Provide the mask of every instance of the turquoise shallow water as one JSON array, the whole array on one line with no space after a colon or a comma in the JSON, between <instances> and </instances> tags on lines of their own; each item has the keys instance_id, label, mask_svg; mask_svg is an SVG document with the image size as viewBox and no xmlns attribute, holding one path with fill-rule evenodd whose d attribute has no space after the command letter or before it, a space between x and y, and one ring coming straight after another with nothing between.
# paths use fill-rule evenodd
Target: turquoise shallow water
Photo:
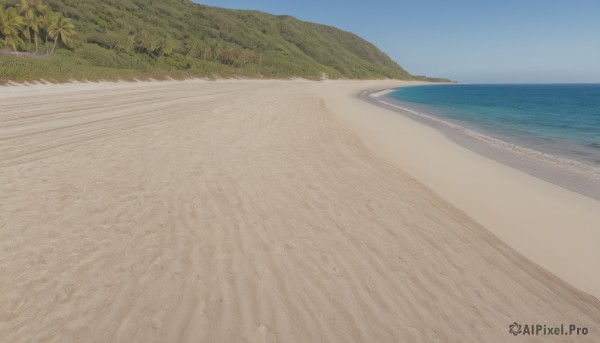
<instances>
[{"instance_id":1,"label":"turquoise shallow water","mask_svg":"<svg viewBox=\"0 0 600 343\"><path fill-rule=\"evenodd\" d=\"M529 84L525 85L430 85L400 88L386 95L406 107L482 133L501 140L558 157L574 160L595 167L600 166L600 84Z\"/></svg>"}]
</instances>

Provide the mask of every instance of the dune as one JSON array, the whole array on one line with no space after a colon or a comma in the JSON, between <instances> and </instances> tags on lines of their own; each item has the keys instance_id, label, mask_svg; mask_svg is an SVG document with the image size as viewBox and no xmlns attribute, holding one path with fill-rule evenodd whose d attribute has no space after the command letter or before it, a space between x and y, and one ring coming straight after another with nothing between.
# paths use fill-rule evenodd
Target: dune
<instances>
[{"instance_id":1,"label":"dune","mask_svg":"<svg viewBox=\"0 0 600 343\"><path fill-rule=\"evenodd\" d=\"M574 260L591 267L599 254L586 250L591 242L583 242L583 255L570 243L557 255L548 254L546 241L524 246L511 240L516 230L529 225L527 236L547 225L557 230L572 217L580 218L574 230L593 240L595 233L585 233L598 218L600 203L536 179L467 151L433 130L355 97L360 91L412 84L398 81L189 81L166 82L37 84L1 87L0 97L0 340L8 342L495 342L514 340L508 329L511 322L554 325L571 324L588 329L587 335L561 337L561 341L592 342L600 338L600 305L593 270L565 272ZM473 184L453 185L461 169L472 174ZM520 206L497 207L524 193ZM500 183L474 192L491 175ZM530 336L531 341L546 341L546 336ZM528 187L521 193L508 193L516 187ZM539 235L561 238L547 230ZM427 164L441 154L447 158Z\"/></svg>"}]
</instances>

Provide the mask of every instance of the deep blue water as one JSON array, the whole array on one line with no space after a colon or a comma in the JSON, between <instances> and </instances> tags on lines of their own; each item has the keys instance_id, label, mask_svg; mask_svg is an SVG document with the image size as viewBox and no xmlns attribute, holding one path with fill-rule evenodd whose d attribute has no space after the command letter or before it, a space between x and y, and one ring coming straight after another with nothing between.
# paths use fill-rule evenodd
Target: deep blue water
<instances>
[{"instance_id":1,"label":"deep blue water","mask_svg":"<svg viewBox=\"0 0 600 343\"><path fill-rule=\"evenodd\" d=\"M596 167L600 165L600 84L529 84L525 85L430 85L400 88L387 95L404 106L480 132L492 137L549 154L582 162Z\"/></svg>"}]
</instances>

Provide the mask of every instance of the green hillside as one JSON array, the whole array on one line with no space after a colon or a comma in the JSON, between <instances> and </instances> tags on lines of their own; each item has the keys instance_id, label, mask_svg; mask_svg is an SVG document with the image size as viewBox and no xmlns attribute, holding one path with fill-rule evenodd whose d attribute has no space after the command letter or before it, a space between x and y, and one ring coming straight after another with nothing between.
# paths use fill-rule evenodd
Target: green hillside
<instances>
[{"instance_id":1,"label":"green hillside","mask_svg":"<svg viewBox=\"0 0 600 343\"><path fill-rule=\"evenodd\" d=\"M76 30L67 47L61 39L56 39L56 51L49 56L32 58L0 55L0 80L21 80L43 79L61 81L72 79L118 79L208 76L213 77L269 77L282 78L295 76L317 79L324 77L335 78L379 78L416 79L373 45L353 34L331 27L301 21L289 16L276 16L260 12L222 9L200 5L184 0L43 0L45 6L71 20ZM18 51L32 52L36 50L31 38L33 31L29 30L29 39L24 33L15 46ZM46 47L44 29L40 26L38 34L41 46L37 48L39 52L51 52L55 43L51 34ZM0 7L15 7L20 14L20 0L0 0ZM40 0L25 0L29 4L36 5ZM24 10L22 16L27 19Z\"/></svg>"}]
</instances>

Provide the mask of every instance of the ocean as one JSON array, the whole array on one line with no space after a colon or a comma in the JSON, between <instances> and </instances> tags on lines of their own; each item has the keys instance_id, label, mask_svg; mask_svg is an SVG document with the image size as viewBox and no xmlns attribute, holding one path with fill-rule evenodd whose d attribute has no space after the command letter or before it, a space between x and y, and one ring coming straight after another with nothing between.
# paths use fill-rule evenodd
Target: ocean
<instances>
[{"instance_id":1,"label":"ocean","mask_svg":"<svg viewBox=\"0 0 600 343\"><path fill-rule=\"evenodd\" d=\"M554 158L558 161L571 161L596 170L600 167L600 84L459 84L457 85L429 85L398 88L384 96L396 103L417 113L436 118L445 123L462 128L483 138L529 152L538 153L546 158Z\"/></svg>"}]
</instances>

